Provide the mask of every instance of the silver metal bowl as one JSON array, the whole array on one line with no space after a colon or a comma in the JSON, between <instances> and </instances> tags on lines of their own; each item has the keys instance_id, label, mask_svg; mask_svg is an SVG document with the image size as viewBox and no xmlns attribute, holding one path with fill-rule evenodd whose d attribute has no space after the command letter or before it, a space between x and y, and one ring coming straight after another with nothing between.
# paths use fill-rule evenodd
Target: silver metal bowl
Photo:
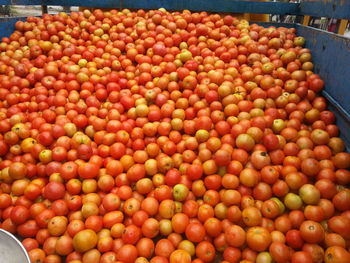
<instances>
[{"instance_id":1,"label":"silver metal bowl","mask_svg":"<svg viewBox=\"0 0 350 263\"><path fill-rule=\"evenodd\" d=\"M26 250L20 241L13 235L7 231L0 229L0 262L13 263L31 263L30 259Z\"/></svg>"}]
</instances>

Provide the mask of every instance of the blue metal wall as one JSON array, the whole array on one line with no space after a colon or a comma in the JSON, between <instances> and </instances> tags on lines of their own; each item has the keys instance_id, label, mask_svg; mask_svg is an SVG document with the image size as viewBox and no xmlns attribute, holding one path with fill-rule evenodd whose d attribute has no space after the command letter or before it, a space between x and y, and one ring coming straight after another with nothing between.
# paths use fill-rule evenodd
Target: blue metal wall
<instances>
[{"instance_id":1,"label":"blue metal wall","mask_svg":"<svg viewBox=\"0 0 350 263\"><path fill-rule=\"evenodd\" d=\"M303 0L301 4L300 5L300 11L301 13L313 16L322 17L322 16L327 17L346 19L350 19L350 1L344 0L317 0L319 1L311 0Z\"/></svg>"},{"instance_id":2,"label":"blue metal wall","mask_svg":"<svg viewBox=\"0 0 350 263\"><path fill-rule=\"evenodd\" d=\"M325 89L323 94L327 99L331 109L336 115L337 119L337 123L341 131L343 139L345 140L349 150L350 146L350 39L348 38L314 28L297 25L297 34L306 38L306 47L311 49L313 57L313 61L315 66L315 72L318 73L325 82Z\"/></svg>"},{"instance_id":3,"label":"blue metal wall","mask_svg":"<svg viewBox=\"0 0 350 263\"><path fill-rule=\"evenodd\" d=\"M297 3L292 3L274 2L270 1L266 2L248 1L222 0L103 0L99 1L93 0L0 0L0 5L48 5L71 6L83 6L87 7L114 8L147 9L157 9L161 7L171 10L181 10L186 9L196 11L223 12L249 13L284 14L310 15L315 16L322 16L336 18L350 19L350 0L304 0L301 4Z\"/></svg>"}]
</instances>

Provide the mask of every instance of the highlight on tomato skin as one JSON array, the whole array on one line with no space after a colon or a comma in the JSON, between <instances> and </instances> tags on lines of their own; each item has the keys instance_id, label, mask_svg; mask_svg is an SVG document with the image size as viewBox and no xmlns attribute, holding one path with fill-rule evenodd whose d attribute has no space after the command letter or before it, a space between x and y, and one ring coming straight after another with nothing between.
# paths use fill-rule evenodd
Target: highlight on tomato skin
<instances>
[{"instance_id":1,"label":"highlight on tomato skin","mask_svg":"<svg viewBox=\"0 0 350 263\"><path fill-rule=\"evenodd\" d=\"M350 158L335 122L335 114L327 109L327 101L320 93L325 83L314 71L311 50L304 47L306 40L292 28L263 27L232 16L188 11L169 12L162 8L158 10L88 10L29 18L25 21L18 21L10 37L1 38L0 48L0 227L19 236L32 262L58 263L62 262L185 263L219 262L296 263L350 263L349 241L350 209Z\"/></svg>"}]
</instances>

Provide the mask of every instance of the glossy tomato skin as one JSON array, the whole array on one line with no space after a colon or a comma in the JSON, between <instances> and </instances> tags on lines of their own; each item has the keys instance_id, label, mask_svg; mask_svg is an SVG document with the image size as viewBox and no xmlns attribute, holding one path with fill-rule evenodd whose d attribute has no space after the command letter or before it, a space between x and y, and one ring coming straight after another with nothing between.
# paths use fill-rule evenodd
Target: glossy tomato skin
<instances>
[{"instance_id":1,"label":"glossy tomato skin","mask_svg":"<svg viewBox=\"0 0 350 263\"><path fill-rule=\"evenodd\" d=\"M203 240L205 236L205 230L202 224L198 223L190 223L186 228L185 232L186 236L190 241L195 242L199 242Z\"/></svg>"},{"instance_id":2,"label":"glossy tomato skin","mask_svg":"<svg viewBox=\"0 0 350 263\"><path fill-rule=\"evenodd\" d=\"M64 198L63 197L65 192L65 188L63 184L58 182L49 182L45 187L44 192L44 196L48 199L52 201L56 200Z\"/></svg>"},{"instance_id":3,"label":"glossy tomato skin","mask_svg":"<svg viewBox=\"0 0 350 263\"><path fill-rule=\"evenodd\" d=\"M122 237L123 242L127 244L134 244L139 240L141 233L140 229L137 227L133 225L129 225L131 226L127 226L123 232Z\"/></svg>"},{"instance_id":4,"label":"glossy tomato skin","mask_svg":"<svg viewBox=\"0 0 350 263\"><path fill-rule=\"evenodd\" d=\"M323 248L318 245L314 244L305 244L302 249L304 251L308 252L311 256L314 262L323 262L324 260L324 252Z\"/></svg>"},{"instance_id":5,"label":"glossy tomato skin","mask_svg":"<svg viewBox=\"0 0 350 263\"><path fill-rule=\"evenodd\" d=\"M346 261L350 260L350 255L348 251L341 247L337 246L332 246L328 248L325 250L324 261L328 263L337 262L348 262Z\"/></svg>"},{"instance_id":6,"label":"glossy tomato skin","mask_svg":"<svg viewBox=\"0 0 350 263\"><path fill-rule=\"evenodd\" d=\"M224 262L293 263L349 262L350 191L346 188L350 182L350 156L335 124L335 115L327 109L327 101L320 94L325 82L314 72L311 51L304 47L306 39L297 36L295 28L273 27L266 28L231 16L204 12L170 12L161 8L157 10L111 10L87 9L83 11L33 17L15 23L16 30L11 36L3 38L0 45L0 222L3 229L20 236L32 262L59 263L63 261L72 262L199 263L216 261L218 252Z\"/></svg>"},{"instance_id":7,"label":"glossy tomato skin","mask_svg":"<svg viewBox=\"0 0 350 263\"><path fill-rule=\"evenodd\" d=\"M279 263L286 262L287 262L290 260L291 254L289 248L284 244L280 242L273 242L270 246L269 251L271 255L273 260Z\"/></svg>"},{"instance_id":8,"label":"glossy tomato skin","mask_svg":"<svg viewBox=\"0 0 350 263\"><path fill-rule=\"evenodd\" d=\"M201 178L202 174L203 174L203 170L201 166L197 165L191 165L191 166L187 168L186 172L189 177L191 180L195 180Z\"/></svg>"},{"instance_id":9,"label":"glossy tomato skin","mask_svg":"<svg viewBox=\"0 0 350 263\"><path fill-rule=\"evenodd\" d=\"M135 261L137 257L137 250L134 246L127 244L125 245L124 245L118 250L117 254L117 258L123 262L130 262L130 263Z\"/></svg>"},{"instance_id":10,"label":"glossy tomato skin","mask_svg":"<svg viewBox=\"0 0 350 263\"><path fill-rule=\"evenodd\" d=\"M165 183L170 186L173 186L179 183L181 178L181 176L180 172L175 169L170 169L165 176Z\"/></svg>"},{"instance_id":11,"label":"glossy tomato skin","mask_svg":"<svg viewBox=\"0 0 350 263\"><path fill-rule=\"evenodd\" d=\"M313 260L311 256L308 252L300 251L293 253L292 257L291 258L291 262L295 263L302 262L311 262L309 263L313 262Z\"/></svg>"},{"instance_id":12,"label":"glossy tomato skin","mask_svg":"<svg viewBox=\"0 0 350 263\"><path fill-rule=\"evenodd\" d=\"M350 209L349 204L348 206L348 201L350 197L350 191L347 189L339 192L333 197L332 201L337 209L341 211L345 211Z\"/></svg>"},{"instance_id":13,"label":"glossy tomato skin","mask_svg":"<svg viewBox=\"0 0 350 263\"><path fill-rule=\"evenodd\" d=\"M23 245L27 251L29 251L35 248L38 248L39 247L39 243L34 239L30 238L25 238L22 242Z\"/></svg>"},{"instance_id":14,"label":"glossy tomato skin","mask_svg":"<svg viewBox=\"0 0 350 263\"><path fill-rule=\"evenodd\" d=\"M300 231L296 230L289 230L286 234L286 241L288 245L295 249L299 249L303 246L304 242L301 236Z\"/></svg>"},{"instance_id":15,"label":"glossy tomato skin","mask_svg":"<svg viewBox=\"0 0 350 263\"><path fill-rule=\"evenodd\" d=\"M12 208L10 215L11 221L18 225L24 223L28 219L30 215L29 211L26 207L22 206L16 206Z\"/></svg>"},{"instance_id":16,"label":"glossy tomato skin","mask_svg":"<svg viewBox=\"0 0 350 263\"><path fill-rule=\"evenodd\" d=\"M246 239L246 234L244 230L239 226L238 225L234 225L229 227L225 230L225 239L228 244L233 247L240 247L245 243Z\"/></svg>"},{"instance_id":17,"label":"glossy tomato skin","mask_svg":"<svg viewBox=\"0 0 350 263\"><path fill-rule=\"evenodd\" d=\"M197 257L205 262L211 262L214 260L215 256L215 248L210 242L206 241L203 241L197 245L196 248L196 255Z\"/></svg>"},{"instance_id":18,"label":"glossy tomato skin","mask_svg":"<svg viewBox=\"0 0 350 263\"><path fill-rule=\"evenodd\" d=\"M85 179L89 179L97 177L98 173L98 165L91 163L85 163L81 165L80 165L78 169L78 175Z\"/></svg>"},{"instance_id":19,"label":"glossy tomato skin","mask_svg":"<svg viewBox=\"0 0 350 263\"><path fill-rule=\"evenodd\" d=\"M17 229L18 234L19 234L24 237L31 238L35 237L39 230L39 228L35 220L30 220L18 226Z\"/></svg>"},{"instance_id":20,"label":"glossy tomato skin","mask_svg":"<svg viewBox=\"0 0 350 263\"><path fill-rule=\"evenodd\" d=\"M346 226L350 223L348 218L343 216L334 216L328 221L328 225L332 231L339 234L345 238L348 238L349 236L349 231L347 227Z\"/></svg>"},{"instance_id":21,"label":"glossy tomato skin","mask_svg":"<svg viewBox=\"0 0 350 263\"><path fill-rule=\"evenodd\" d=\"M250 248L256 251L262 251L266 250L269 246L271 242L271 236L267 229L260 227L251 227L247 232L247 243Z\"/></svg>"},{"instance_id":22,"label":"glossy tomato skin","mask_svg":"<svg viewBox=\"0 0 350 263\"><path fill-rule=\"evenodd\" d=\"M300 232L301 236L306 242L311 243L317 243L323 240L324 238L324 230L320 224L316 222L308 220L302 223L300 227Z\"/></svg>"}]
</instances>

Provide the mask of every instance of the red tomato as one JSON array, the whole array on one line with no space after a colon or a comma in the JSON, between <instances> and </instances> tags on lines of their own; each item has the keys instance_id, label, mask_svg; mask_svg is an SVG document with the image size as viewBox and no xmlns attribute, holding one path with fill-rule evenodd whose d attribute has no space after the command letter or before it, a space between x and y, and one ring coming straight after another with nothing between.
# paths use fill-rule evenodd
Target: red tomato
<instances>
[{"instance_id":1,"label":"red tomato","mask_svg":"<svg viewBox=\"0 0 350 263\"><path fill-rule=\"evenodd\" d=\"M52 201L63 198L65 193L65 188L63 184L58 182L51 182L47 184L44 189L44 196L51 201Z\"/></svg>"}]
</instances>

